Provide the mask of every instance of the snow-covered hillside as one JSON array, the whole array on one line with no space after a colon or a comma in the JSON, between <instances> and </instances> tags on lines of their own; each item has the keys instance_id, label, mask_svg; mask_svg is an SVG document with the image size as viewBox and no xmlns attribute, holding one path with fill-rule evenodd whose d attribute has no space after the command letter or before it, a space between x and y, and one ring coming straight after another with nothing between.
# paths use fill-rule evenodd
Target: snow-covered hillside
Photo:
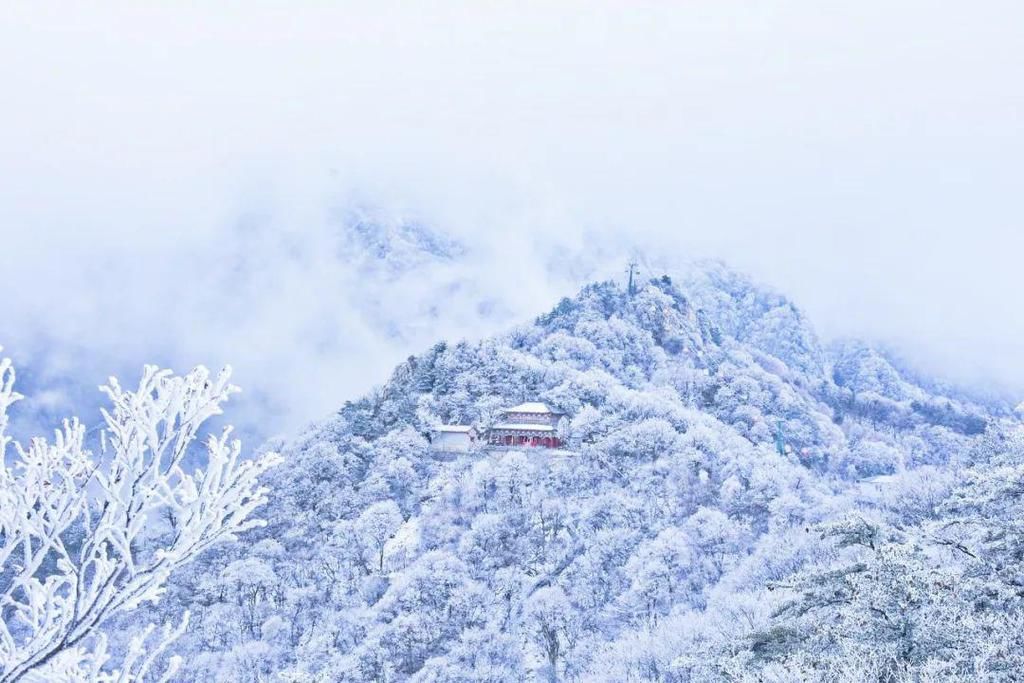
<instances>
[{"instance_id":1,"label":"snow-covered hillside","mask_svg":"<svg viewBox=\"0 0 1024 683\"><path fill-rule=\"evenodd\" d=\"M479 343L441 342L398 366L387 382L281 447L286 463L268 473L267 526L213 551L175 577L161 610L192 612L190 631L175 645L186 661L181 681L609 681L1010 680L1020 661L1023 440L1019 423L1005 405L979 403L916 381L878 350L853 342L823 348L810 324L792 303L717 265L673 281L668 275L649 280L633 295L615 283L594 283L531 322ZM541 400L571 416L562 426L568 454L482 450L457 456L433 452L427 436L438 422L489 426L502 408L527 400Z\"/></svg>"}]
</instances>

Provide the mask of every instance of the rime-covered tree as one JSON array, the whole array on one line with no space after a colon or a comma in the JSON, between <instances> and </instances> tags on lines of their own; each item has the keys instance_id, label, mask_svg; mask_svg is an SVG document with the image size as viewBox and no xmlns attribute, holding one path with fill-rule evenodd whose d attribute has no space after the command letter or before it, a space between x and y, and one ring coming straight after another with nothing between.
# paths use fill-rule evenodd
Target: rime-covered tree
<instances>
[{"instance_id":1,"label":"rime-covered tree","mask_svg":"<svg viewBox=\"0 0 1024 683\"><path fill-rule=\"evenodd\" d=\"M258 483L259 476L279 461L274 453L254 461L242 459L240 442L230 440L230 429L206 438L206 459L201 468L189 473L182 464L206 420L221 413L223 403L238 389L229 383L229 370L213 375L200 367L181 377L147 366L136 391L125 390L114 378L103 389L113 405L104 411L103 452L94 455L86 446L86 428L76 419L66 420L50 440L40 436L23 445L5 435L8 408L21 397L14 391L15 372L9 360L0 361L0 662L0 681L111 680L142 680L155 675L154 660L187 623L187 616L156 634L150 626L132 639L129 649L113 668L104 668L111 658L102 628L112 618L161 599L171 573L197 558L205 550L261 523L252 515L266 500L267 490ZM181 660L172 659L168 677ZM165 527L158 533L152 529L162 522Z\"/></svg>"}]
</instances>

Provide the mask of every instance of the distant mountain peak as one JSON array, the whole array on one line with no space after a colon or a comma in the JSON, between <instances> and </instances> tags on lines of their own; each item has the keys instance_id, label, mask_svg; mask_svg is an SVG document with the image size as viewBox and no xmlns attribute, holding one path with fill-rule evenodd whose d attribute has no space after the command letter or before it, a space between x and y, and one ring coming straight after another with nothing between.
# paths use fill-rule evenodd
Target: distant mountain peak
<instances>
[{"instance_id":1,"label":"distant mountain peak","mask_svg":"<svg viewBox=\"0 0 1024 683\"><path fill-rule=\"evenodd\" d=\"M451 261L464 255L466 250L462 244L445 233L418 220L400 216L389 216L363 208L340 211L337 217L341 232L339 243L340 256L367 269L385 271L397 276L435 262Z\"/></svg>"}]
</instances>

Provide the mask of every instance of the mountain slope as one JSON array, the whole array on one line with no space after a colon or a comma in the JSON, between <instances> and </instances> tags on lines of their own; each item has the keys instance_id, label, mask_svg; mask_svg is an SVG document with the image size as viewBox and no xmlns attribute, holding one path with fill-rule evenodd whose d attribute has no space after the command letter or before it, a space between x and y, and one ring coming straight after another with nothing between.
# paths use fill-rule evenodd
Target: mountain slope
<instances>
[{"instance_id":1,"label":"mountain slope","mask_svg":"<svg viewBox=\"0 0 1024 683\"><path fill-rule=\"evenodd\" d=\"M801 630L815 632L805 618L821 606L800 587L831 584L802 577L844 561L857 549L902 543L963 486L987 486L983 470L959 471L1017 457L1017 424L961 397L934 395L865 346L823 347L793 304L719 267L679 288L668 276L650 280L633 295L612 283L591 284L533 322L479 343L440 343L400 365L384 385L282 447L288 462L269 476L268 525L233 546L219 548L175 580L167 606L192 610L193 626L178 646L189 662L181 680L467 681L566 680L733 680L748 673L804 666ZM426 436L438 423L492 424L501 408L526 400L543 400L569 415L560 428L569 452L487 450L463 455L433 452ZM823 662L840 637L821 644ZM874 657L889 656L882 633Z\"/></svg>"}]
</instances>

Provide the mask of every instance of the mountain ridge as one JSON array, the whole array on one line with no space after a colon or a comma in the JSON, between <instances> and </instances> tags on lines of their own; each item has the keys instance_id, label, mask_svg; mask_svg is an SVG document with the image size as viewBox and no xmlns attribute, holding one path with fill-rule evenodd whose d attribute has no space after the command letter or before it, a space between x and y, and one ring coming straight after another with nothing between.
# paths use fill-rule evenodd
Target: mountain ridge
<instances>
[{"instance_id":1,"label":"mountain ridge","mask_svg":"<svg viewBox=\"0 0 1024 683\"><path fill-rule=\"evenodd\" d=\"M812 595L797 589L804 574L851 556L855 567L878 559L852 557L853 547L824 540L858 518L885 548L909 534L895 526L922 523L938 503L976 481L976 471L1017 451L1019 423L962 397L928 392L867 346L823 348L809 323L786 297L759 290L741 276L720 271L678 286L670 276L648 279L634 293L611 281L590 284L534 320L482 341L441 342L399 364L385 383L289 441L278 442L287 462L269 475L268 525L233 546L219 548L173 582L168 606L192 610L196 625L177 647L189 655L188 680L380 681L630 680L673 681L733 680L721 673L732 665L754 672L801 665L806 652L782 632L802 633L838 665L842 660L816 639L806 611L784 619L788 603ZM440 423L491 425L504 407L537 399L569 414L559 429L570 455L554 457L530 449L441 454L430 448L429 433ZM746 610L742 642L722 641L717 629ZM794 586L775 592L772 582Z\"/></svg>"}]
</instances>

